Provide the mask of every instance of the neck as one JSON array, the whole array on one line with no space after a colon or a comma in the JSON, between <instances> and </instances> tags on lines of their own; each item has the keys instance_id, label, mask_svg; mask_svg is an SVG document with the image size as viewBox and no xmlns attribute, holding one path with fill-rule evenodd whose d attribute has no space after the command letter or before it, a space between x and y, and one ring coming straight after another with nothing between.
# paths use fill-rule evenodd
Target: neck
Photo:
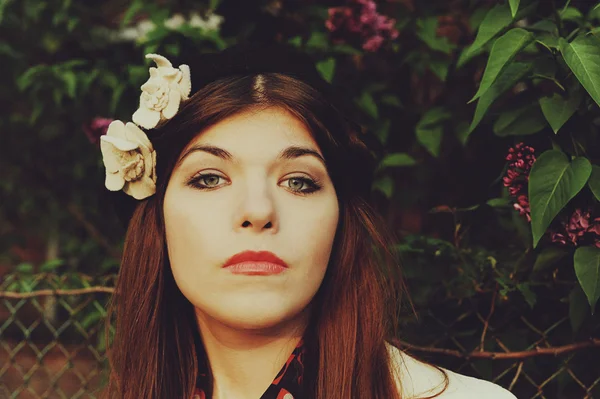
<instances>
[{"instance_id":1,"label":"neck","mask_svg":"<svg viewBox=\"0 0 600 399\"><path fill-rule=\"evenodd\" d=\"M261 329L239 329L223 324L196 310L196 315L201 337L208 360L213 378L213 399L259 399L271 384L304 334L308 321L308 308L297 317L292 320L273 327Z\"/></svg>"}]
</instances>

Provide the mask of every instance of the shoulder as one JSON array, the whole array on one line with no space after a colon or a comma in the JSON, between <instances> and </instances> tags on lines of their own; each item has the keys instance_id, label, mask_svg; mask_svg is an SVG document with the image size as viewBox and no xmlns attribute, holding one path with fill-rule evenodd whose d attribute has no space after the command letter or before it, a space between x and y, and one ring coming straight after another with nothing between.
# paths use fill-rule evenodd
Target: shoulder
<instances>
[{"instance_id":1,"label":"shoulder","mask_svg":"<svg viewBox=\"0 0 600 399\"><path fill-rule=\"evenodd\" d=\"M386 343L403 397L410 399L416 399L430 395L434 395L442 391L445 385L445 378L441 371L408 355L392 345ZM477 399L481 398L492 399L517 399L514 395L500 386L485 380L474 378L444 369L441 369L448 375L448 385L442 394L436 397L440 399Z\"/></svg>"}]
</instances>

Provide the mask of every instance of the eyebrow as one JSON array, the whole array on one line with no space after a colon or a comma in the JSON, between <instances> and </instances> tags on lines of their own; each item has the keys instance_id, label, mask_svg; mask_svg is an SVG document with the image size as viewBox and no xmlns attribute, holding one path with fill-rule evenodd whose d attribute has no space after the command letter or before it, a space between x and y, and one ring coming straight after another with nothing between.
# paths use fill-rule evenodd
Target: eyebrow
<instances>
[{"instance_id":1,"label":"eyebrow","mask_svg":"<svg viewBox=\"0 0 600 399\"><path fill-rule=\"evenodd\" d=\"M290 160L305 156L312 156L318 159L325 167L326 165L325 159L315 150L311 148L299 146L290 146L281 151L276 159L277 161L284 160ZM180 165L187 156L195 152L205 152L222 159L226 161L233 161L234 159L232 154L224 149L215 146L203 144L196 144L191 147L183 154L178 163Z\"/></svg>"}]
</instances>

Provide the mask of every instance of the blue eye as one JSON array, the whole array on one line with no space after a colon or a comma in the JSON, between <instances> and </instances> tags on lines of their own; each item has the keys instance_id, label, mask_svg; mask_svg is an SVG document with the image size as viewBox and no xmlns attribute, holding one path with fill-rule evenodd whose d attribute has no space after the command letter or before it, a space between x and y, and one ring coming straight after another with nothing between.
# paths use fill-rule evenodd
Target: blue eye
<instances>
[{"instance_id":1,"label":"blue eye","mask_svg":"<svg viewBox=\"0 0 600 399\"><path fill-rule=\"evenodd\" d=\"M292 192L304 195L310 194L321 189L322 187L318 181L305 177L292 177L284 180L288 182L287 186ZM218 183L220 179L224 179L224 177L211 173L207 173L205 174L199 174L192 178L188 183L188 185L199 190L210 190L219 187Z\"/></svg>"},{"instance_id":2,"label":"blue eye","mask_svg":"<svg viewBox=\"0 0 600 399\"><path fill-rule=\"evenodd\" d=\"M311 179L302 177L292 177L286 180L288 182L288 186L292 191L297 192L303 194L309 194L317 191L321 189L319 183ZM292 182L295 182L296 188L292 187ZM301 188L303 185L308 188L302 189Z\"/></svg>"},{"instance_id":3,"label":"blue eye","mask_svg":"<svg viewBox=\"0 0 600 399\"><path fill-rule=\"evenodd\" d=\"M195 176L188 181L187 185L196 189L202 190L206 190L211 189L218 187L218 183L219 179L225 179L221 176L217 175L213 173L208 173L204 174L199 174Z\"/></svg>"}]
</instances>

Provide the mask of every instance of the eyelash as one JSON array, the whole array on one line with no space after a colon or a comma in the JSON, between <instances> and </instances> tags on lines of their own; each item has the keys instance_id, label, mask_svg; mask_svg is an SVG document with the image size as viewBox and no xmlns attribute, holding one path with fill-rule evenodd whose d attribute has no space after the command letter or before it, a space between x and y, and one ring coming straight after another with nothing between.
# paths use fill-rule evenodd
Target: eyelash
<instances>
[{"instance_id":1,"label":"eyelash","mask_svg":"<svg viewBox=\"0 0 600 399\"><path fill-rule=\"evenodd\" d=\"M291 189L292 192L302 195L308 195L318 191L323 187L318 180L314 180L306 177L291 177L285 180L290 180L294 179L302 182L309 186L309 188L304 190L295 190ZM221 176L213 173L207 173L205 174L199 174L190 179L188 185L193 188L200 190L210 190L218 187L206 187L199 184L200 181L209 177L215 177L225 179Z\"/></svg>"}]
</instances>

